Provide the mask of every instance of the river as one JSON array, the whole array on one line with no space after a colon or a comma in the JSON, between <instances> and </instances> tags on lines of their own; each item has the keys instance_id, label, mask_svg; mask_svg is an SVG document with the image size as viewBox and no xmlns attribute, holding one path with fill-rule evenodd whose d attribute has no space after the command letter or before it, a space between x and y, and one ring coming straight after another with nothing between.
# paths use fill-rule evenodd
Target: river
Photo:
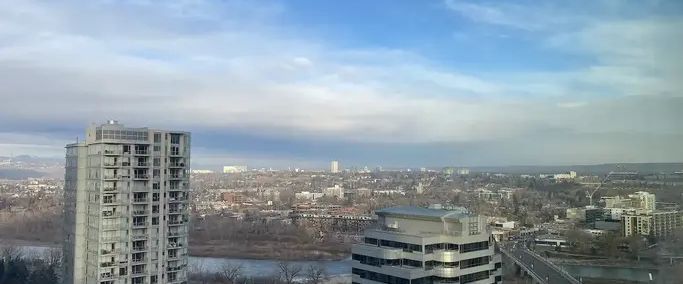
<instances>
[{"instance_id":1,"label":"river","mask_svg":"<svg viewBox=\"0 0 683 284\"><path fill-rule=\"evenodd\" d=\"M276 274L279 261L275 260L267 260L228 258L198 257L189 257L189 267L201 269L206 272L217 272L226 264L234 265L241 264L243 275L249 277L268 276ZM583 277L628 280L643 282L649 282L650 272L654 278L657 279L657 270L647 269L594 266L587 265L561 265L565 270L578 278ZM314 264L319 264L325 267L326 271L329 276L336 276L349 275L351 271L351 258L334 261L292 261L289 263L305 267ZM39 257L51 247L31 246L19 246L23 251L25 256L32 257Z\"/></svg>"},{"instance_id":2,"label":"river","mask_svg":"<svg viewBox=\"0 0 683 284\"><path fill-rule=\"evenodd\" d=\"M200 269L206 272L218 272L225 264L234 265L242 264L242 274L248 277L267 276L274 275L277 271L279 261L275 260L242 259L238 258L225 258L203 257L189 257L189 268ZM351 271L351 258L342 260L330 261L289 261L293 265L299 265L305 268L311 265L319 264L323 266L329 276L349 275ZM26 257L39 258L51 247L35 246L18 246Z\"/></svg>"},{"instance_id":3,"label":"river","mask_svg":"<svg viewBox=\"0 0 683 284\"><path fill-rule=\"evenodd\" d=\"M577 278L584 278L582 277L592 278L635 281L646 283L652 283L653 280L658 280L658 269L641 268L621 267L598 266L570 265L564 264L560 266L569 273ZM652 281L650 278L652 275Z\"/></svg>"}]
</instances>

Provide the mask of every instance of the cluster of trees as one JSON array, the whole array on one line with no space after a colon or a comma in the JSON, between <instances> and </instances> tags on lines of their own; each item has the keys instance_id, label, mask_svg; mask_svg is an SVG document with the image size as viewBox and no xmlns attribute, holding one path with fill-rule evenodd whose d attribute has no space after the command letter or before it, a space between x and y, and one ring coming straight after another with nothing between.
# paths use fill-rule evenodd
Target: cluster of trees
<instances>
[{"instance_id":1,"label":"cluster of trees","mask_svg":"<svg viewBox=\"0 0 683 284\"><path fill-rule=\"evenodd\" d=\"M594 254L598 253L610 258L629 258L638 260L643 257L654 258L670 255L677 256L683 254L683 229L676 230L672 235L667 238L658 240L652 236L636 236L624 237L620 231L616 232L611 232L605 235L593 238L589 233L576 229L567 232L566 236L568 240L572 245L569 251L574 253L585 254ZM649 246L649 244L657 244L653 246Z\"/></svg>"},{"instance_id":2,"label":"cluster of trees","mask_svg":"<svg viewBox=\"0 0 683 284\"><path fill-rule=\"evenodd\" d=\"M253 258L298 259L308 259L341 258L347 255L350 250L349 244L337 238L327 238L321 241L319 230L314 230L278 220L269 220L264 217L245 217L244 221L218 215L212 215L192 221L192 232L189 236L190 254L198 256L214 256L223 257L227 256Z\"/></svg>"},{"instance_id":3,"label":"cluster of trees","mask_svg":"<svg viewBox=\"0 0 683 284\"><path fill-rule=\"evenodd\" d=\"M639 236L623 237L620 232L611 232L595 238L589 233L576 229L567 232L566 236L568 240L572 245L568 251L579 254L598 254L611 258L624 257L638 258L642 253L643 249L647 247L645 240Z\"/></svg>"},{"instance_id":4,"label":"cluster of trees","mask_svg":"<svg viewBox=\"0 0 683 284\"><path fill-rule=\"evenodd\" d=\"M190 242L202 242L214 240L231 241L269 241L284 242L307 243L312 242L313 238L309 234L293 225L280 222L269 222L265 219L261 219L240 221L222 216L216 215L214 216L207 216L202 219L196 220L193 226L199 230L194 230L190 236Z\"/></svg>"},{"instance_id":5,"label":"cluster of trees","mask_svg":"<svg viewBox=\"0 0 683 284\"><path fill-rule=\"evenodd\" d=\"M0 239L13 239L56 243L61 241L63 221L62 215L55 212L43 212L39 213L16 214L12 216L8 216L0 220Z\"/></svg>"},{"instance_id":6,"label":"cluster of trees","mask_svg":"<svg viewBox=\"0 0 683 284\"><path fill-rule=\"evenodd\" d=\"M47 251L41 258L26 258L19 249L12 247L5 247L1 249L0 268L0 283L7 284L46 284L59 283L62 259L60 251L55 249Z\"/></svg>"},{"instance_id":7,"label":"cluster of trees","mask_svg":"<svg viewBox=\"0 0 683 284\"><path fill-rule=\"evenodd\" d=\"M243 268L241 264L225 264L219 271L211 273L206 271L202 266L193 267L189 274L191 283L204 284L214 283L225 284L250 284L254 283L273 284L291 284L295 283L316 284L320 284L329 278L324 267L320 264L313 264L305 267L294 263L283 261L278 263L277 267L271 276L250 277L243 275Z\"/></svg>"}]
</instances>

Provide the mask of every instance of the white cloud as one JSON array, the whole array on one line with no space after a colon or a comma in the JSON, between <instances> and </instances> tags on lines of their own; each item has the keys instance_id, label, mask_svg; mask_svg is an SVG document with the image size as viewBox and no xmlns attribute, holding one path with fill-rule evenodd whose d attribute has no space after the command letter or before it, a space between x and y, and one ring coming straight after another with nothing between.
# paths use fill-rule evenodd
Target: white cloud
<instances>
[{"instance_id":1,"label":"white cloud","mask_svg":"<svg viewBox=\"0 0 683 284\"><path fill-rule=\"evenodd\" d=\"M406 50L373 47L348 49L336 47L278 25L285 8L275 5L259 7L248 1L228 1L225 7L210 1L181 1L179 5L167 3L119 5L103 2L90 2L80 5L26 1L15 1L0 10L0 121L50 121L55 124L80 124L116 117L128 124L182 127L192 129L243 129L275 136L335 139L354 142L395 142L408 143L497 141L524 136L532 139L550 129L572 132L615 130L619 131L668 133L678 131L675 125L660 122L682 119L680 113L660 110L681 105L681 101L670 98L681 94L679 41L680 22L655 20L588 22L560 14L554 19L510 5L488 6L447 1L448 6L475 21L544 33L541 39L550 49L593 57L595 62L577 69L537 73L509 72L475 75L440 66L419 54ZM654 95L645 101L622 96L643 94ZM565 22L582 23L567 30ZM653 128L637 119L660 124ZM644 102L651 108L643 109Z\"/></svg>"}]
</instances>

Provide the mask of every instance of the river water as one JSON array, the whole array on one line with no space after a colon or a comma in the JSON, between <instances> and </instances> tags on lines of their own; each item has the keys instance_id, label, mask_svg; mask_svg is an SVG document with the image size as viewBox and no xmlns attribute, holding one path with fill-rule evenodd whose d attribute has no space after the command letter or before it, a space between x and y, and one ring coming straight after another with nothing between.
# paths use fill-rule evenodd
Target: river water
<instances>
[{"instance_id":1,"label":"river water","mask_svg":"<svg viewBox=\"0 0 683 284\"><path fill-rule=\"evenodd\" d=\"M243 275L249 277L270 276L276 274L279 261L275 260L264 260L232 258L190 257L189 262L190 269L195 268L203 270L205 272L217 272L225 265L236 265L241 264ZM657 280L657 270L649 269L612 267L573 265L561 265L565 270L577 278L584 277L608 279L617 279L644 282L650 282L650 274ZM351 271L351 258L334 261L291 261L291 265L299 265L305 268L310 265L318 264L323 266L329 276L334 276L349 275ZM25 256L32 257L41 257L50 247L32 246L20 246Z\"/></svg>"},{"instance_id":2,"label":"river water","mask_svg":"<svg viewBox=\"0 0 683 284\"><path fill-rule=\"evenodd\" d=\"M189 257L189 265L190 269L200 269L204 272L218 272L225 265L242 265L242 275L249 277L255 277L276 275L279 261L275 260L264 260L250 259L228 258L198 257ZM327 275L332 276L349 275L351 272L351 258L334 261L290 261L289 263L293 265L299 265L305 268L311 265L321 265L325 268ZM18 246L22 251L23 255L27 257L38 258L42 257L51 247L33 246Z\"/></svg>"},{"instance_id":3,"label":"river water","mask_svg":"<svg viewBox=\"0 0 683 284\"><path fill-rule=\"evenodd\" d=\"M598 266L566 265L564 264L560 266L569 273L577 278L587 277L588 278L612 279L617 280L626 280L647 283L658 280L658 269L641 268L613 267ZM650 278L652 275L652 281Z\"/></svg>"}]
</instances>

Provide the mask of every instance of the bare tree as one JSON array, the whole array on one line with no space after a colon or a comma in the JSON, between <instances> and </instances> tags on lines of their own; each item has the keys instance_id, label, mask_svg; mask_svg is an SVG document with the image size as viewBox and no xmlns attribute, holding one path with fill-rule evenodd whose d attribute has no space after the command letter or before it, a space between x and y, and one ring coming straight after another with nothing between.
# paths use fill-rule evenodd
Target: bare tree
<instances>
[{"instance_id":1,"label":"bare tree","mask_svg":"<svg viewBox=\"0 0 683 284\"><path fill-rule=\"evenodd\" d=\"M309 284L320 284L326 279L327 275L325 268L322 264L318 263L316 264L312 264L308 266L305 272L306 279Z\"/></svg>"},{"instance_id":2,"label":"bare tree","mask_svg":"<svg viewBox=\"0 0 683 284\"><path fill-rule=\"evenodd\" d=\"M289 262L285 261L281 261L278 265L280 279L287 284L291 284L294 283L294 280L302 271L303 270L301 266L296 264L292 264Z\"/></svg>"},{"instance_id":3,"label":"bare tree","mask_svg":"<svg viewBox=\"0 0 683 284\"><path fill-rule=\"evenodd\" d=\"M192 280L197 281L194 283L207 284L208 284L212 282L211 278L206 269L203 262L199 262L191 267L189 271L189 276Z\"/></svg>"},{"instance_id":4,"label":"bare tree","mask_svg":"<svg viewBox=\"0 0 683 284\"><path fill-rule=\"evenodd\" d=\"M221 283L231 284L235 284L240 277L242 273L242 264L235 264L227 263L222 266L220 271L216 275L217 281Z\"/></svg>"},{"instance_id":5,"label":"bare tree","mask_svg":"<svg viewBox=\"0 0 683 284\"><path fill-rule=\"evenodd\" d=\"M1 255L4 260L8 261L12 261L23 258L23 255L22 250L14 246L5 246L0 250L2 250Z\"/></svg>"},{"instance_id":6,"label":"bare tree","mask_svg":"<svg viewBox=\"0 0 683 284\"><path fill-rule=\"evenodd\" d=\"M61 267L61 266L63 259L62 251L59 249L55 248L51 248L44 251L42 259L45 261L48 266L53 267Z\"/></svg>"}]
</instances>

